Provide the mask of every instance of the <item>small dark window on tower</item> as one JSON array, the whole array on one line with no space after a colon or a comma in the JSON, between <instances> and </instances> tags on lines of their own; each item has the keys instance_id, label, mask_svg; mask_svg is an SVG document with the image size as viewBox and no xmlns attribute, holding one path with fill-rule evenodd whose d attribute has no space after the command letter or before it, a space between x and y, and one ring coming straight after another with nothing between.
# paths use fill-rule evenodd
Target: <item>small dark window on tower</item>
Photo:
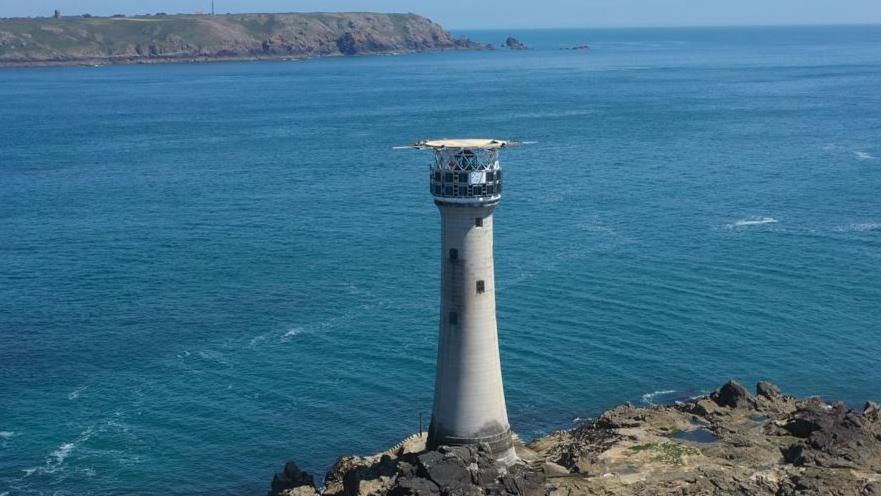
<instances>
[{"instance_id":1,"label":"small dark window on tower","mask_svg":"<svg viewBox=\"0 0 881 496\"><path fill-rule=\"evenodd\" d=\"M434 173L434 181L439 182L441 181L441 172L437 171L435 172Z\"/></svg>"},{"instance_id":2,"label":"small dark window on tower","mask_svg":"<svg viewBox=\"0 0 881 496\"><path fill-rule=\"evenodd\" d=\"M492 171L488 171L486 174L486 181L488 182L492 182L494 179L494 174Z\"/></svg>"},{"instance_id":3,"label":"small dark window on tower","mask_svg":"<svg viewBox=\"0 0 881 496\"><path fill-rule=\"evenodd\" d=\"M485 281L479 279L476 283L476 289L477 293L484 293L485 291Z\"/></svg>"},{"instance_id":4,"label":"small dark window on tower","mask_svg":"<svg viewBox=\"0 0 881 496\"><path fill-rule=\"evenodd\" d=\"M449 256L450 260L458 260L458 250L456 249L450 249L449 252Z\"/></svg>"},{"instance_id":5,"label":"small dark window on tower","mask_svg":"<svg viewBox=\"0 0 881 496\"><path fill-rule=\"evenodd\" d=\"M483 218L477 217L479 218L475 218L475 226L478 227L482 227L483 225Z\"/></svg>"},{"instance_id":6,"label":"small dark window on tower","mask_svg":"<svg viewBox=\"0 0 881 496\"><path fill-rule=\"evenodd\" d=\"M453 181L453 174L451 173L446 173L444 177L444 182L448 183L452 183Z\"/></svg>"},{"instance_id":7,"label":"small dark window on tower","mask_svg":"<svg viewBox=\"0 0 881 496\"><path fill-rule=\"evenodd\" d=\"M448 317L449 319L449 324L452 325L457 325L458 323L458 316L456 312L450 312Z\"/></svg>"}]
</instances>

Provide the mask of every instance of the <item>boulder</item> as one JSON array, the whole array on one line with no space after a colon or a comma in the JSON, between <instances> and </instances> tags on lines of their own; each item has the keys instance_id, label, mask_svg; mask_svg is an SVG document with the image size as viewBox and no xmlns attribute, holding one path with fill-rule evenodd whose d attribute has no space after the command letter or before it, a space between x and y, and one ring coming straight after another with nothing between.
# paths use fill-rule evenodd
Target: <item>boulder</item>
<instances>
[{"instance_id":1,"label":"boulder","mask_svg":"<svg viewBox=\"0 0 881 496\"><path fill-rule=\"evenodd\" d=\"M779 387L769 382L762 381L757 383L756 388L756 395L770 399L774 399L782 397L782 392Z\"/></svg>"},{"instance_id":2,"label":"boulder","mask_svg":"<svg viewBox=\"0 0 881 496\"><path fill-rule=\"evenodd\" d=\"M446 493L472 484L471 474L468 467L472 462L471 450L467 448L454 448L442 447L435 451L430 451L418 456L418 475L432 481Z\"/></svg>"},{"instance_id":3,"label":"boulder","mask_svg":"<svg viewBox=\"0 0 881 496\"><path fill-rule=\"evenodd\" d=\"M290 490L305 486L314 490L314 480L313 476L299 469L295 462L288 462L281 473L275 474L272 481L270 495L280 495Z\"/></svg>"},{"instance_id":4,"label":"boulder","mask_svg":"<svg viewBox=\"0 0 881 496\"><path fill-rule=\"evenodd\" d=\"M389 496L436 496L440 495L440 489L436 484L429 480L417 477L398 479L389 492Z\"/></svg>"},{"instance_id":5,"label":"boulder","mask_svg":"<svg viewBox=\"0 0 881 496\"><path fill-rule=\"evenodd\" d=\"M706 398L701 398L692 403L688 403L684 406L684 410L704 418L708 417L719 412L720 406L713 401Z\"/></svg>"},{"instance_id":6,"label":"boulder","mask_svg":"<svg viewBox=\"0 0 881 496\"><path fill-rule=\"evenodd\" d=\"M735 381L731 380L709 395L711 399L720 406L734 408L748 407L751 403L752 397L743 386Z\"/></svg>"},{"instance_id":7,"label":"boulder","mask_svg":"<svg viewBox=\"0 0 881 496\"><path fill-rule=\"evenodd\" d=\"M789 446L784 452L784 459L789 463L801 466L812 466L832 468L865 469L881 472L881 422L850 409L845 404L837 404L833 407L812 405L801 408L789 417L782 426L788 433L803 440Z\"/></svg>"}]
</instances>

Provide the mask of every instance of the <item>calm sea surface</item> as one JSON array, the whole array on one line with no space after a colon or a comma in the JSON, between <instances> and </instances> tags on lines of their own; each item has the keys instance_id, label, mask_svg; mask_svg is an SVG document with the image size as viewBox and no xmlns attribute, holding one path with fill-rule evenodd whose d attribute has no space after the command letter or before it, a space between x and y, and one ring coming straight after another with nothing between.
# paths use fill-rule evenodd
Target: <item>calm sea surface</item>
<instances>
[{"instance_id":1,"label":"calm sea surface","mask_svg":"<svg viewBox=\"0 0 881 496\"><path fill-rule=\"evenodd\" d=\"M430 414L439 295L439 217L427 191L427 153L391 149L421 138L473 136L535 140L537 144L506 152L506 195L496 214L497 297L504 375L512 426L524 439L563 427L623 401L658 402L700 394L728 379L775 381L792 394L816 394L857 404L881 394L881 27L468 32L476 40L497 43L513 33L536 50L252 63L0 70L0 495L129 495L264 494L275 471L289 458L320 474L341 454L378 451L417 429L418 413ZM591 52L558 50L588 42Z\"/></svg>"}]
</instances>

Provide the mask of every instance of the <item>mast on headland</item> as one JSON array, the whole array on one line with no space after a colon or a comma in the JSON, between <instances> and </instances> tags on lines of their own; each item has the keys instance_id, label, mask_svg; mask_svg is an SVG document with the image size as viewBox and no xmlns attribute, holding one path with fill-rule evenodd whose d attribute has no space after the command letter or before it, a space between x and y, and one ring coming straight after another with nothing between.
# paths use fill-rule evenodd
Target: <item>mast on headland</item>
<instances>
[{"instance_id":1,"label":"mast on headland","mask_svg":"<svg viewBox=\"0 0 881 496\"><path fill-rule=\"evenodd\" d=\"M434 151L434 159L430 167L430 191L441 214L442 233L441 294L440 324L434 402L427 443L429 448L445 445L487 445L498 462L509 464L516 460L507 413L501 373L496 317L493 248L493 213L502 196L502 172L499 161L500 150L520 143L486 139L420 141L410 147Z\"/></svg>"}]
</instances>

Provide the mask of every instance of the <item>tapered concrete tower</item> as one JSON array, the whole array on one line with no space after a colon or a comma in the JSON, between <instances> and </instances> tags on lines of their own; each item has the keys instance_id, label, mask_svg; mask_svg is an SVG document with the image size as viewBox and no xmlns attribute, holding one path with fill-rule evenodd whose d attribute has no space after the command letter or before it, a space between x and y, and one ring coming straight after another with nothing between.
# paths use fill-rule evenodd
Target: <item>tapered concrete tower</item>
<instances>
[{"instance_id":1,"label":"tapered concrete tower","mask_svg":"<svg viewBox=\"0 0 881 496\"><path fill-rule=\"evenodd\" d=\"M441 292L440 325L434 402L427 446L487 444L498 462L509 464L516 460L507 413L501 373L496 317L493 248L493 211L501 199L502 173L499 162L500 150L515 143L484 139L424 141L414 144L416 148L433 150L435 158L430 167L430 190L441 213Z\"/></svg>"}]
</instances>

